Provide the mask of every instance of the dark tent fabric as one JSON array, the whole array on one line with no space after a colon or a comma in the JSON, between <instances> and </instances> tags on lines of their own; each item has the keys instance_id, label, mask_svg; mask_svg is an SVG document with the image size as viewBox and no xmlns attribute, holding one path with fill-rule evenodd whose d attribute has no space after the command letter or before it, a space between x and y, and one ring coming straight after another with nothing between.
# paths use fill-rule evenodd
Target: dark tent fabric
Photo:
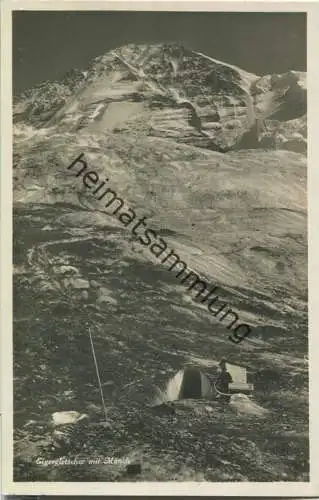
<instances>
[{"instance_id":1,"label":"dark tent fabric","mask_svg":"<svg viewBox=\"0 0 319 500\"><path fill-rule=\"evenodd\" d=\"M195 398L193 399L202 397L202 386L201 373L198 369L189 367L185 369L181 387L179 397L180 399Z\"/></svg>"},{"instance_id":2,"label":"dark tent fabric","mask_svg":"<svg viewBox=\"0 0 319 500\"><path fill-rule=\"evenodd\" d=\"M188 366L183 369L178 371L174 377L170 379L163 394L165 400L170 401L174 401L180 399L187 399L210 398L212 395L212 386L210 381L206 375L197 367Z\"/></svg>"}]
</instances>

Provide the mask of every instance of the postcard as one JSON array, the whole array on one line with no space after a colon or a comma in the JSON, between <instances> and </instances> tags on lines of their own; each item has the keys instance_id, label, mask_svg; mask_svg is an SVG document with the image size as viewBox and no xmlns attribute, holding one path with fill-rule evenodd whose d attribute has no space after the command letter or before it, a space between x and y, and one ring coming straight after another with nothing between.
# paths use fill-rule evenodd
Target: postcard
<instances>
[{"instance_id":1,"label":"postcard","mask_svg":"<svg viewBox=\"0 0 319 500\"><path fill-rule=\"evenodd\" d=\"M316 220L316 121L319 111L317 53L319 8L316 4L256 2L50 2L3 2L1 13L2 30L1 185L2 256L1 288L4 493L8 495L130 495L315 496L319 494L316 422L318 415L316 320Z\"/></svg>"}]
</instances>

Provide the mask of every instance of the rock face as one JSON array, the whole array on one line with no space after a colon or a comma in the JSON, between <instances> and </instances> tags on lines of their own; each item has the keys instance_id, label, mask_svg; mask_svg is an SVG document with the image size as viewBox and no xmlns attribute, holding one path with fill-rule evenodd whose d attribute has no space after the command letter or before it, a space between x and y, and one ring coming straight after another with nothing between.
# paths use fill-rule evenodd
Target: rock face
<instances>
[{"instance_id":1,"label":"rock face","mask_svg":"<svg viewBox=\"0 0 319 500\"><path fill-rule=\"evenodd\" d=\"M284 141L284 148L305 152L304 120L306 101L305 74L293 71L280 75L269 75L261 77L178 45L158 44L154 45L128 45L109 52L93 60L87 71L73 71L66 75L62 82L44 83L17 97L14 108L14 118L16 123L31 125L37 128L58 127L60 132L75 132L81 130L112 132L135 131L150 136L170 138L176 141L223 152L233 149L262 148L281 148ZM299 120L293 126L296 137L290 137L289 132L291 120ZM284 140L278 140L278 134L284 135Z\"/></svg>"}]
</instances>

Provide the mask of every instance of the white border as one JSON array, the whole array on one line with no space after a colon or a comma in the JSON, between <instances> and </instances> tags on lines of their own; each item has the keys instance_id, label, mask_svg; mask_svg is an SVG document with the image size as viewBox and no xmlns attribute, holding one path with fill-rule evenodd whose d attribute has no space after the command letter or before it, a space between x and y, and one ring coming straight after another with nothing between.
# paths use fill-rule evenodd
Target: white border
<instances>
[{"instance_id":1,"label":"white border","mask_svg":"<svg viewBox=\"0 0 319 500\"><path fill-rule=\"evenodd\" d=\"M315 423L319 421L319 392L315 380L319 363L319 340L316 341L316 325L319 329L318 280L315 273L319 252L319 235L316 223L319 219L319 204L316 199L316 193L319 188L319 174L315 160L319 158L319 131L317 125L319 114L319 64L317 51L319 47L319 4L306 2L272 1L242 2L238 0L227 2L177 1L173 2L161 1L107 1L71 0L27 0L11 1L3 0L1 7L1 194L1 330L1 356L2 394L4 414L2 443L3 489L5 494L28 495L54 494L59 495L175 495L280 496L286 497L299 496L319 496L319 457L318 434ZM111 10L198 11L247 11L276 12L302 11L308 13L308 80L309 154L308 158L309 238L309 306L310 396L310 483L293 482L246 482L208 483L188 482L168 482L110 483L106 482L74 483L45 482L27 483L12 481L12 431L13 427L12 410L12 212L12 124L11 120L12 78L12 37L11 10Z\"/></svg>"}]
</instances>

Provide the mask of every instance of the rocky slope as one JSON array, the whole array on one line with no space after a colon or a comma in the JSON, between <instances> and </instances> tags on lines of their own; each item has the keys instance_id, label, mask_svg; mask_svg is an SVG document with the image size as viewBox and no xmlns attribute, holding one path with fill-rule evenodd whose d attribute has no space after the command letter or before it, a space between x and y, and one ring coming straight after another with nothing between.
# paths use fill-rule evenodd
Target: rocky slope
<instances>
[{"instance_id":1,"label":"rocky slope","mask_svg":"<svg viewBox=\"0 0 319 500\"><path fill-rule=\"evenodd\" d=\"M15 102L14 189L15 427L16 449L15 472L16 480L82 480L126 480L125 471L107 466L75 468L45 467L34 464L36 456L112 454L144 462L141 480L306 480L308 472L307 407L307 272L306 193L306 100L305 75L292 71L283 75L258 76L175 45L134 46L129 44L95 59L86 71L73 71L60 83L44 83L18 97ZM186 263L207 281L220 286L222 296L254 330L252 336L238 346L228 341L228 330L188 295L173 275L158 262L114 216L106 215L102 205L66 167L82 152L90 165L140 217L147 216L150 227L159 233ZM233 362L246 365L254 376L256 402L270 411L264 418L244 414L231 407L222 412L215 402L177 404L172 418L146 407L160 387L185 363L199 364L211 372L222 355ZM75 410L89 414L89 423L63 448L51 446L55 439L50 419L54 411ZM108 409L109 428L98 425L102 417L87 329L91 328L94 336ZM196 453L190 456L189 449L195 446Z\"/></svg>"}]
</instances>

